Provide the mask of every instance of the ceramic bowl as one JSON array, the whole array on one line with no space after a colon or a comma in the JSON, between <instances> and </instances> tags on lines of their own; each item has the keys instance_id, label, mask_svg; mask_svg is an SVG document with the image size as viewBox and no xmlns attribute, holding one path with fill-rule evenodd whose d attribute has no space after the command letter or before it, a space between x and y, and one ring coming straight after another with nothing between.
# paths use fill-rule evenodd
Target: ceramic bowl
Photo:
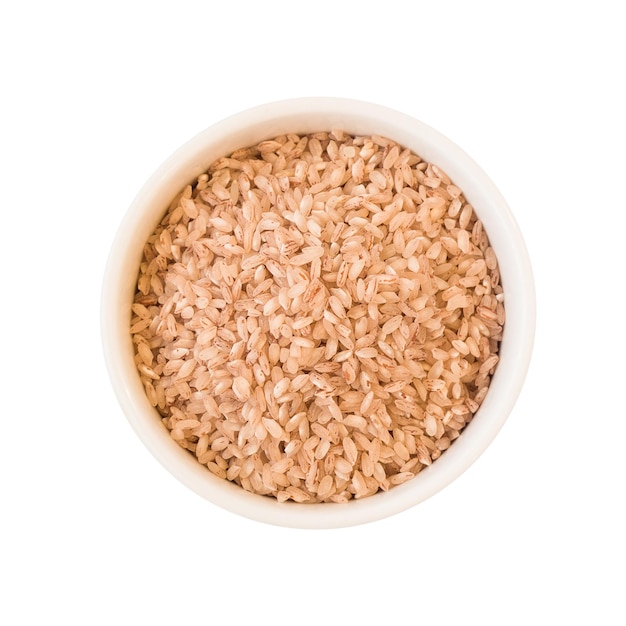
<instances>
[{"instance_id":1,"label":"ceramic bowl","mask_svg":"<svg viewBox=\"0 0 626 626\"><path fill-rule=\"evenodd\" d=\"M401 512L422 502L448 485L470 466L492 441L511 412L525 379L533 345L535 325L535 298L532 271L525 245L510 209L494 184L477 164L460 148L436 130L405 114L367 102L330 98L308 98L275 102L236 114L206 129L176 151L144 185L129 208L112 246L103 282L101 318L104 353L111 381L122 409L139 437L152 454L181 482L207 500L234 513L263 522L290 527L311 528L343 527L369 522ZM331 503L312 504L280 503L273 498L253 494L226 480L216 477L171 439L157 412L148 402L133 360L133 348L129 332L130 311L143 247L176 193L203 173L213 161L239 148L287 133L307 133L339 128L351 134L381 135L392 139L442 168L461 189L483 223L498 260L505 297L506 319L498 364L487 395L473 419L453 444L437 461L406 483L370 497L341 504Z\"/></svg>"}]
</instances>

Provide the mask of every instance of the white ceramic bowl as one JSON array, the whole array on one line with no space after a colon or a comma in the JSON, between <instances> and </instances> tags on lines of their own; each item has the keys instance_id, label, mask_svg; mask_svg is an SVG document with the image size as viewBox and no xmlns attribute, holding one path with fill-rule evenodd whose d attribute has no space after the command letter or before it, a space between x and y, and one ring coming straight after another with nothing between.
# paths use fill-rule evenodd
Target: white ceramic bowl
<instances>
[{"instance_id":1,"label":"white ceramic bowl","mask_svg":"<svg viewBox=\"0 0 626 626\"><path fill-rule=\"evenodd\" d=\"M532 272L524 242L507 204L493 183L470 157L446 137L415 119L384 107L359 101L329 98L307 98L270 103L235 115L203 131L174 153L145 184L128 210L113 244L104 278L102 296L102 332L105 357L110 377L122 409L139 437L155 457L181 482L212 503L243 516L275 525L306 528L325 528L349 526L384 518L418 504L448 485L470 466L492 441L512 410L525 378L533 346L535 325L535 299ZM129 332L130 312L143 245L166 210L173 196L185 185L195 180L214 160L239 148L286 133L306 133L340 128L351 134L378 134L388 137L441 167L463 191L483 223L499 261L507 316L500 352L500 360L486 398L472 421L445 454L407 483L364 499L341 504L314 504L278 503L275 499L249 493L236 485L216 477L174 442L147 400L133 361L133 349Z\"/></svg>"}]
</instances>

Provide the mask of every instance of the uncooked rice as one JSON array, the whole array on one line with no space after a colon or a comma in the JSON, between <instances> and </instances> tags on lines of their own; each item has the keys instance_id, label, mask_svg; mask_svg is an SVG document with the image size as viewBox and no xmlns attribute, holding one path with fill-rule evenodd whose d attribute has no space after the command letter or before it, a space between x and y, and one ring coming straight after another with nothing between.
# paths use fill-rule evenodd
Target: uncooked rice
<instances>
[{"instance_id":1,"label":"uncooked rice","mask_svg":"<svg viewBox=\"0 0 626 626\"><path fill-rule=\"evenodd\" d=\"M486 395L497 361L504 320L503 296L496 257L482 225L460 189L438 168L386 138L333 132L279 136L221 158L177 195L144 248L130 325L138 370L149 401L158 411L172 438L217 476L233 482L251 492L297 502L346 502L403 484L439 458L471 420Z\"/></svg>"}]
</instances>

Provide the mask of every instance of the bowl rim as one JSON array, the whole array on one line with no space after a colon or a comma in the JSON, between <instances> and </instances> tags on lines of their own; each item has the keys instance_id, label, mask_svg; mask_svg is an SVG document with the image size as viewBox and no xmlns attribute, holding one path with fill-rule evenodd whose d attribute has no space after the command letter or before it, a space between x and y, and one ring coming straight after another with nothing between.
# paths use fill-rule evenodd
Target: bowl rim
<instances>
[{"instance_id":1,"label":"bowl rim","mask_svg":"<svg viewBox=\"0 0 626 626\"><path fill-rule=\"evenodd\" d=\"M142 442L156 459L183 484L209 501L233 513L269 524L299 528L338 528L370 522L396 514L423 502L459 477L486 449L500 430L513 408L525 380L533 349L536 320L535 288L531 264L521 232L506 201L489 177L471 157L444 135L415 118L390 108L369 102L344 98L311 97L275 101L242 111L206 128L175 151L144 184L128 208L113 241L102 280L101 303L101 337L105 362L116 397L128 421ZM132 345L128 331L129 307L122 294L136 283L136 276L128 271L129 265L138 268L141 251L137 249L137 240L146 239L163 212L154 207L172 199L163 191L167 187L178 190L205 170L212 161L209 146L217 156L224 156L217 147L251 145L239 143L255 129L255 136L270 138L283 133L276 130L299 120L300 133L311 132L320 118L330 121L324 131L342 127L351 134L382 134L413 150L426 160L438 164L463 191L483 222L499 262L505 294L507 316L500 353L501 359L491 382L489 393L472 421L446 453L408 482L370 497L341 504L329 503L315 504L279 503L273 498L249 493L240 487L214 476L171 439L148 402L129 351ZM374 123L380 131L358 131ZM344 128L347 119L354 129Z\"/></svg>"}]
</instances>

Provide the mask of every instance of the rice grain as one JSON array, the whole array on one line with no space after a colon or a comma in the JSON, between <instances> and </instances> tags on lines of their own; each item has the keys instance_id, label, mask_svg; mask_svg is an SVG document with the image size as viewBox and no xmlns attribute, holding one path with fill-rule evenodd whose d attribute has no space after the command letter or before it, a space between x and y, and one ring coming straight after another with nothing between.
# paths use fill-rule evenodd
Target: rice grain
<instances>
[{"instance_id":1,"label":"rice grain","mask_svg":"<svg viewBox=\"0 0 626 626\"><path fill-rule=\"evenodd\" d=\"M506 312L496 255L471 204L441 169L385 138L355 136L336 130L304 136L273 137L220 159L178 195L145 245L129 327L135 349L135 362L149 403L158 411L172 438L219 478L229 480L247 490L282 501L343 503L406 483L453 445L485 398L496 366Z\"/></svg>"}]
</instances>

